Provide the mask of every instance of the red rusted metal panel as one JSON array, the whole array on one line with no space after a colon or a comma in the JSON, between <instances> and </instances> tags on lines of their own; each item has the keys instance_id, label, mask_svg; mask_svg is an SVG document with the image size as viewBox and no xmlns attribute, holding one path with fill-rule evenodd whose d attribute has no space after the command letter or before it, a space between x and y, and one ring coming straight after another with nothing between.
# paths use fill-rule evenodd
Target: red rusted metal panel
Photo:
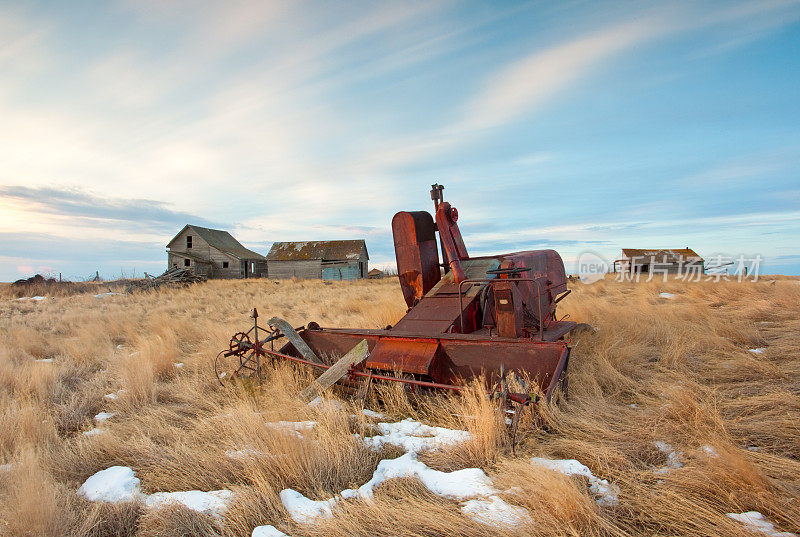
<instances>
[{"instance_id":1,"label":"red rusted metal panel","mask_svg":"<svg viewBox=\"0 0 800 537\"><path fill-rule=\"evenodd\" d=\"M438 250L436 240L434 223L430 214L424 211L412 212L402 212L395 214L392 221L392 227L399 278L404 297L409 309L438 283L441 277Z\"/></svg>"},{"instance_id":2,"label":"red rusted metal panel","mask_svg":"<svg viewBox=\"0 0 800 537\"><path fill-rule=\"evenodd\" d=\"M366 367L387 371L393 371L421 375L431 376L431 366L436 356L439 343L437 339L417 338L397 338L383 337L374 346L366 363Z\"/></svg>"}]
</instances>

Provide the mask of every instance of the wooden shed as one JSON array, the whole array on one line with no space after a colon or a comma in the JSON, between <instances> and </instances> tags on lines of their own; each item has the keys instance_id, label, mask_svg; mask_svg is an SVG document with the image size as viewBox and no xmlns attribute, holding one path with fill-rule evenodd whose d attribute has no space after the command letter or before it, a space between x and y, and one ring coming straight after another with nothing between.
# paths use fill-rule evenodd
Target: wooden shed
<instances>
[{"instance_id":1,"label":"wooden shed","mask_svg":"<svg viewBox=\"0 0 800 537\"><path fill-rule=\"evenodd\" d=\"M168 267L188 267L198 274L211 278L250 278L267 276L267 263L265 257L246 248L226 231L207 228L194 225L187 225L167 244Z\"/></svg>"},{"instance_id":2,"label":"wooden shed","mask_svg":"<svg viewBox=\"0 0 800 537\"><path fill-rule=\"evenodd\" d=\"M690 248L680 249L649 249L623 248L621 258L614 261L614 272L646 273L671 274L686 274L687 272L703 274L705 270L703 258Z\"/></svg>"},{"instance_id":3,"label":"wooden shed","mask_svg":"<svg viewBox=\"0 0 800 537\"><path fill-rule=\"evenodd\" d=\"M268 271L270 278L296 278L334 280L353 280L368 277L368 253L364 240L335 240L331 241L283 242L274 242L267 256Z\"/></svg>"}]
</instances>

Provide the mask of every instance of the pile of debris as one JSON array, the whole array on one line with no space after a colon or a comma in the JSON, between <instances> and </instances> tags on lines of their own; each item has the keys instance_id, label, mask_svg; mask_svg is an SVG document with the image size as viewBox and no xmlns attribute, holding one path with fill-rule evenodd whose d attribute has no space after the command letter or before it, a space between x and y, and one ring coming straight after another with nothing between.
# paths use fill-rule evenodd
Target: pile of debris
<instances>
[{"instance_id":1,"label":"pile of debris","mask_svg":"<svg viewBox=\"0 0 800 537\"><path fill-rule=\"evenodd\" d=\"M37 274L31 277L17 280L8 287L8 294L12 297L44 296L67 295L86 292L91 287L87 284L64 281L52 277L48 278L40 274Z\"/></svg>"},{"instance_id":2,"label":"pile of debris","mask_svg":"<svg viewBox=\"0 0 800 537\"><path fill-rule=\"evenodd\" d=\"M153 277L145 273L145 278L134 282L127 286L126 291L129 293L140 290L150 290L159 288L164 285L171 286L187 285L205 281L206 277L196 274L190 269L174 267L169 269L159 276Z\"/></svg>"}]
</instances>

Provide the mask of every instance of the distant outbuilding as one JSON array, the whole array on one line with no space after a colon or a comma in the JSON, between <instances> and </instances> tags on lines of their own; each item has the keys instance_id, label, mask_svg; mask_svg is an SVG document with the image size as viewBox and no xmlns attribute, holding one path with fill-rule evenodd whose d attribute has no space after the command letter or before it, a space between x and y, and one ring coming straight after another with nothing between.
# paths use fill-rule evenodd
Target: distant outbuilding
<instances>
[{"instance_id":1,"label":"distant outbuilding","mask_svg":"<svg viewBox=\"0 0 800 537\"><path fill-rule=\"evenodd\" d=\"M614 261L614 272L625 272L645 274L651 273L664 274L703 274L705 270L703 258L687 246L682 249L651 249L623 248L621 258Z\"/></svg>"},{"instance_id":2,"label":"distant outbuilding","mask_svg":"<svg viewBox=\"0 0 800 537\"><path fill-rule=\"evenodd\" d=\"M188 224L167 244L168 268L176 267L190 268L197 274L210 278L250 278L267 276L267 261L264 256L246 248L227 231L212 229Z\"/></svg>"},{"instance_id":3,"label":"distant outbuilding","mask_svg":"<svg viewBox=\"0 0 800 537\"><path fill-rule=\"evenodd\" d=\"M278 279L294 277L308 279L339 280L353 280L368 277L368 253L364 240L334 240L330 241L282 242L274 242L267 256L267 262L269 277Z\"/></svg>"},{"instance_id":4,"label":"distant outbuilding","mask_svg":"<svg viewBox=\"0 0 800 537\"><path fill-rule=\"evenodd\" d=\"M369 270L368 275L369 279L380 279L384 277L384 272L376 268Z\"/></svg>"}]
</instances>

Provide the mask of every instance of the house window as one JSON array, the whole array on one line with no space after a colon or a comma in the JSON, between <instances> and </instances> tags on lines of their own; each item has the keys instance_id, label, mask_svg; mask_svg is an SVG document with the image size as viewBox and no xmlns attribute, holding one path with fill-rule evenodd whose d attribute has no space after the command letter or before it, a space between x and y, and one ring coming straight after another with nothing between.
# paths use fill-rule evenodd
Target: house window
<instances>
[{"instance_id":1,"label":"house window","mask_svg":"<svg viewBox=\"0 0 800 537\"><path fill-rule=\"evenodd\" d=\"M184 265L185 267L189 267L190 265L190 260L188 259L184 259Z\"/></svg>"},{"instance_id":2,"label":"house window","mask_svg":"<svg viewBox=\"0 0 800 537\"><path fill-rule=\"evenodd\" d=\"M222 264L223 269L225 269L229 268L229 262L227 261L223 261Z\"/></svg>"},{"instance_id":3,"label":"house window","mask_svg":"<svg viewBox=\"0 0 800 537\"><path fill-rule=\"evenodd\" d=\"M186 245L187 249L191 249L192 247L192 237L191 235L187 235L186 238Z\"/></svg>"}]
</instances>

